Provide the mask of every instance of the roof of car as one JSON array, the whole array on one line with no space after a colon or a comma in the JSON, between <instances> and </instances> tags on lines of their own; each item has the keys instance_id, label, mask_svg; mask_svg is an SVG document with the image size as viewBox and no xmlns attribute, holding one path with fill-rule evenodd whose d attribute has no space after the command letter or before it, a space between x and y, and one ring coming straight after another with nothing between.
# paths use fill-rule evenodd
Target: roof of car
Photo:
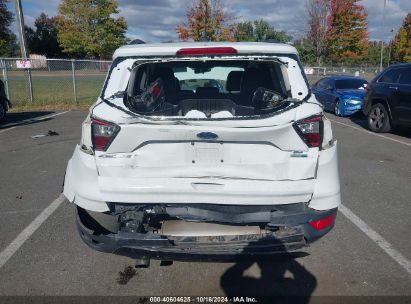
<instances>
[{"instance_id":1,"label":"roof of car","mask_svg":"<svg viewBox=\"0 0 411 304\"><path fill-rule=\"evenodd\" d=\"M325 77L323 79L341 80L354 79L366 80L362 78L362 77L346 75L333 75Z\"/></svg>"},{"instance_id":2,"label":"roof of car","mask_svg":"<svg viewBox=\"0 0 411 304\"><path fill-rule=\"evenodd\" d=\"M411 63L398 63L400 64L395 64L391 65L388 67L386 68L388 69L392 68L405 67L411 67Z\"/></svg>"},{"instance_id":3,"label":"roof of car","mask_svg":"<svg viewBox=\"0 0 411 304\"><path fill-rule=\"evenodd\" d=\"M126 45L121 47L115 51L113 58L120 57L145 56L175 56L177 51L183 48L194 48L217 47L231 47L236 49L239 54L298 54L297 50L292 46L287 44L277 43L251 42L181 42L177 43L166 43L144 44Z\"/></svg>"}]
</instances>

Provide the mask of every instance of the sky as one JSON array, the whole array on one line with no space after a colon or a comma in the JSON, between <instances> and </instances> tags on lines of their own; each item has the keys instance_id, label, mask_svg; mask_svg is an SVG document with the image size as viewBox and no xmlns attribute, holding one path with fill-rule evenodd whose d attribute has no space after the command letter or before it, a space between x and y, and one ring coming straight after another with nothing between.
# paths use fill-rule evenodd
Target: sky
<instances>
[{"instance_id":1,"label":"sky","mask_svg":"<svg viewBox=\"0 0 411 304\"><path fill-rule=\"evenodd\" d=\"M127 36L132 39L138 38L148 42L160 42L174 40L179 40L174 28L185 21L185 11L195 0L118 0L119 4L120 15L126 18L128 25ZM245 21L259 19L267 20L277 30L285 31L296 39L303 37L307 29L307 18L305 12L305 4L307 0L222 0L228 13L239 17L238 21ZM387 42L393 37L402 23L407 13L411 11L411 0L386 0L385 19L383 26L383 14L384 0L363 0L358 3L364 6L368 15L369 34L371 40L383 40ZM32 27L35 19L42 11L51 16L56 16L60 0L21 0L25 19L25 24ZM13 0L8 6L15 13Z\"/></svg>"}]
</instances>

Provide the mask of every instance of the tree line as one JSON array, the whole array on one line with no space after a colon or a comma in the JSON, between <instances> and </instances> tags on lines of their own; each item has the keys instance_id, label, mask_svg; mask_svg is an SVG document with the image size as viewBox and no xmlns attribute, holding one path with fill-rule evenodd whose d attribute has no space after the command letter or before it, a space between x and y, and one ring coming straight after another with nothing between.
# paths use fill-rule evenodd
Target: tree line
<instances>
[{"instance_id":1,"label":"tree line","mask_svg":"<svg viewBox=\"0 0 411 304\"><path fill-rule=\"evenodd\" d=\"M176 26L176 31L181 41L235 41L254 42L269 41L293 44L297 48L304 63L311 65L339 64L364 65L379 65L381 42L369 41L367 14L359 0L306 0L307 32L302 38L295 39L287 32L276 28L265 20L259 19L239 22L240 17L228 14L224 0L195 0L186 12L186 21ZM48 16L42 12L36 19L33 27L25 27L29 53L45 55L49 58L110 58L114 50L130 41L126 38L127 24L123 17L118 17L118 2L114 0L62 0L58 8L57 16ZM411 13L408 13L394 39L388 44L384 43L384 63L411 62ZM20 56L16 36L10 29L14 16L5 5L8 0L0 0L0 57Z\"/></svg>"},{"instance_id":2,"label":"tree line","mask_svg":"<svg viewBox=\"0 0 411 304\"><path fill-rule=\"evenodd\" d=\"M111 58L113 52L120 46L126 44L128 40L125 35L127 30L127 25L126 20L122 17L115 17L119 13L118 6L118 2L114 0L62 0L58 8L58 15L50 17L43 13L38 16L34 23L34 27L25 27L25 32L29 53L44 55L50 58ZM10 26L13 21L13 15L7 8L6 3L9 0L0 0L0 57L20 56L17 44L17 40L15 34L11 32Z\"/></svg>"},{"instance_id":3,"label":"tree line","mask_svg":"<svg viewBox=\"0 0 411 304\"><path fill-rule=\"evenodd\" d=\"M369 40L367 16L364 6L359 4L360 0L307 0L305 11L307 15L307 32L303 38L295 39L285 31L277 30L265 20L260 20L236 22L241 18L227 14L223 1L217 0L197 0L186 12L186 22L177 26L176 31L180 40L209 41L274 41L293 44L298 50L303 63L313 65L335 64L364 65L379 65L381 42ZM385 65L389 59L391 63L406 62L411 62L411 13L408 13L394 39L388 44L384 43Z\"/></svg>"}]
</instances>

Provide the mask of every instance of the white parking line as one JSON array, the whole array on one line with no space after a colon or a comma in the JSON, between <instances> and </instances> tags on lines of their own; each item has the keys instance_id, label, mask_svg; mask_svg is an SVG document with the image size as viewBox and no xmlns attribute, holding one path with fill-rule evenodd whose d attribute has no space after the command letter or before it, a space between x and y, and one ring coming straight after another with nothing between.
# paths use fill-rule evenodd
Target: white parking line
<instances>
[{"instance_id":1,"label":"white parking line","mask_svg":"<svg viewBox=\"0 0 411 304\"><path fill-rule=\"evenodd\" d=\"M0 134L13 129L17 128L17 126L12 126L14 127L7 128L3 130L0 130Z\"/></svg>"},{"instance_id":2,"label":"white parking line","mask_svg":"<svg viewBox=\"0 0 411 304\"><path fill-rule=\"evenodd\" d=\"M8 261L31 236L58 208L63 203L65 199L64 195L62 194L45 209L0 253L0 268L4 266ZM365 222L356 215L349 209L342 204L339 207L339 211L365 234L376 244L382 249L405 270L411 275L411 262L394 248L393 246L374 230L368 226Z\"/></svg>"},{"instance_id":3,"label":"white parking line","mask_svg":"<svg viewBox=\"0 0 411 304\"><path fill-rule=\"evenodd\" d=\"M55 200L34 219L15 239L0 253L0 268L4 266L7 262L32 235L57 209L62 203L66 199L62 194Z\"/></svg>"},{"instance_id":4,"label":"white parking line","mask_svg":"<svg viewBox=\"0 0 411 304\"><path fill-rule=\"evenodd\" d=\"M0 215L16 214L27 213L38 212L44 210L42 209L28 209L26 210L7 211L0 211Z\"/></svg>"},{"instance_id":5,"label":"white parking line","mask_svg":"<svg viewBox=\"0 0 411 304\"><path fill-rule=\"evenodd\" d=\"M23 125L24 125L27 123L45 120L54 117L65 114L71 111L72 110L69 110L65 111L49 115L41 117L29 119L24 120L18 123L18 126ZM12 126L12 127L4 129L5 130L0 130L0 134L11 130L17 128L17 126Z\"/></svg>"},{"instance_id":6,"label":"white parking line","mask_svg":"<svg viewBox=\"0 0 411 304\"><path fill-rule=\"evenodd\" d=\"M339 207L339 211L356 226L364 233L375 243L382 249L395 261L404 269L411 275L411 262L405 257L395 249L394 250L393 246L374 230L371 228L362 220L357 216L348 208L341 204Z\"/></svg>"},{"instance_id":7,"label":"white parking line","mask_svg":"<svg viewBox=\"0 0 411 304\"><path fill-rule=\"evenodd\" d=\"M344 123L328 118L328 119L334 123L349 127L363 132L366 133L379 137L395 142L409 146L411 146L411 143L410 143L392 138L387 136L376 133L366 130L362 128L356 127L349 124Z\"/></svg>"}]
</instances>

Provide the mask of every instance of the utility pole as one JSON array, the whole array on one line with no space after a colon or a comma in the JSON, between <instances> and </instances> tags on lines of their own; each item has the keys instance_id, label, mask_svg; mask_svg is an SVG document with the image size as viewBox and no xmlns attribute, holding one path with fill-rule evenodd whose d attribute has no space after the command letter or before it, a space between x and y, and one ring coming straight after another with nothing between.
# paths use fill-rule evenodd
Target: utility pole
<instances>
[{"instance_id":1,"label":"utility pole","mask_svg":"<svg viewBox=\"0 0 411 304\"><path fill-rule=\"evenodd\" d=\"M381 42L381 49L380 66L380 73L383 69L383 62L384 44L384 36L382 37ZM383 12L382 17L382 31L383 35L384 35L385 31L385 16L386 0L384 0Z\"/></svg>"},{"instance_id":2,"label":"utility pole","mask_svg":"<svg viewBox=\"0 0 411 304\"><path fill-rule=\"evenodd\" d=\"M390 65L391 55L391 50L393 42L394 36L394 29L391 29L391 37L389 47L388 62L388 66Z\"/></svg>"},{"instance_id":3,"label":"utility pole","mask_svg":"<svg viewBox=\"0 0 411 304\"><path fill-rule=\"evenodd\" d=\"M17 21L19 33L19 37L20 45L21 55L23 59L28 59L27 49L27 45L26 40L24 28L24 17L21 2L21 0L15 0L15 4ZM31 71L30 69L26 69L28 83L29 87L28 86L29 92L30 102L33 102L33 95L32 78Z\"/></svg>"}]
</instances>

